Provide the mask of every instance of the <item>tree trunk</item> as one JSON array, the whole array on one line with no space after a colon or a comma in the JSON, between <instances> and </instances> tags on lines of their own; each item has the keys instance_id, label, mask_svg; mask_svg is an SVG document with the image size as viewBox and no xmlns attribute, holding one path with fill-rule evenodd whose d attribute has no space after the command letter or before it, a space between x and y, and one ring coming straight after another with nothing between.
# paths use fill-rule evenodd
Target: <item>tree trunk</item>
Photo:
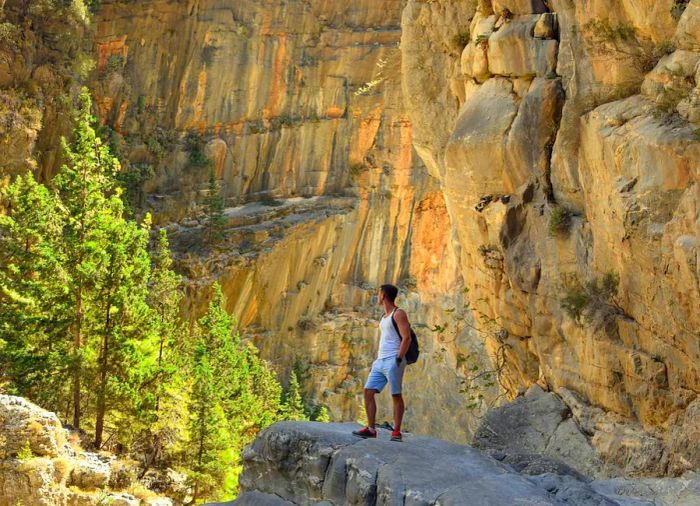
<instances>
[{"instance_id":1,"label":"tree trunk","mask_svg":"<svg viewBox=\"0 0 700 506\"><path fill-rule=\"evenodd\" d=\"M105 328L99 362L99 382L97 396L97 406L95 432L95 447L99 450L101 446L104 426L104 421L106 406L106 389L108 373L109 338L111 330L111 293L107 298L107 304L105 324Z\"/></svg>"},{"instance_id":2,"label":"tree trunk","mask_svg":"<svg viewBox=\"0 0 700 506\"><path fill-rule=\"evenodd\" d=\"M82 286L79 282L76 300L76 329L74 337L74 352L76 355L76 364L74 365L73 382L73 425L76 430L80 428L80 423L81 413L80 409L81 397L81 389L80 385L82 364L81 351L82 302Z\"/></svg>"}]
</instances>

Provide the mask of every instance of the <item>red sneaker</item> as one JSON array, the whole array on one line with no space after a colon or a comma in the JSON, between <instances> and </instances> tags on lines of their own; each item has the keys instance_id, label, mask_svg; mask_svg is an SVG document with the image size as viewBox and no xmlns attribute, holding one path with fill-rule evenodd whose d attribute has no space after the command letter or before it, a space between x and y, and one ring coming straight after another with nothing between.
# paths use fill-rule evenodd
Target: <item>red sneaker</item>
<instances>
[{"instance_id":1,"label":"red sneaker","mask_svg":"<svg viewBox=\"0 0 700 506\"><path fill-rule=\"evenodd\" d=\"M402 441L402 435L400 431L392 431L391 436L391 441L395 441L400 442Z\"/></svg>"},{"instance_id":2,"label":"red sneaker","mask_svg":"<svg viewBox=\"0 0 700 506\"><path fill-rule=\"evenodd\" d=\"M351 433L354 435L363 438L376 438L377 434L376 430L372 429L367 426L366 425L363 429L354 431Z\"/></svg>"}]
</instances>

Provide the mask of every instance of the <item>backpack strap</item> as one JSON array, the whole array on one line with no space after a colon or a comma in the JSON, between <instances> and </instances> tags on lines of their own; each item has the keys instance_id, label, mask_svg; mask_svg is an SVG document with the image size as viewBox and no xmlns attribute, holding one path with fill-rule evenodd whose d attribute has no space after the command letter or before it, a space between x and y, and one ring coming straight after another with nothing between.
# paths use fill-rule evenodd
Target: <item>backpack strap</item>
<instances>
[{"instance_id":1,"label":"backpack strap","mask_svg":"<svg viewBox=\"0 0 700 506\"><path fill-rule=\"evenodd\" d=\"M392 323L396 332L398 335L400 340L402 340L403 339L399 330L398 325L394 318L394 314L398 308L397 306L392 312L390 316L391 318Z\"/></svg>"}]
</instances>

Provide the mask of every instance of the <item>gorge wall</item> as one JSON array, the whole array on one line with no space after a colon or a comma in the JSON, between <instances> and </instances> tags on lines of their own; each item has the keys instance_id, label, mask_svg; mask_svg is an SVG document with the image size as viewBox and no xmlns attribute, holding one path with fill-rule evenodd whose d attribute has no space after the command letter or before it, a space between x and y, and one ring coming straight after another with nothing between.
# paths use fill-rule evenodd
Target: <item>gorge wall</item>
<instances>
[{"instance_id":1,"label":"gorge wall","mask_svg":"<svg viewBox=\"0 0 700 506\"><path fill-rule=\"evenodd\" d=\"M304 385L312 401L329 406L333 420L357 418L361 411L361 388L375 349L377 309L371 302L379 284L394 280L421 338L422 360L409 370L407 429L465 442L475 431L486 408L536 384L558 393L599 455L632 474L675 474L700 466L699 390L700 386L700 273L698 265L700 138L700 0L584 0L364 0L342 4L331 0L245 1L203 0L104 1L93 24L96 60L92 86L104 130L135 177L134 199L139 209L152 211L155 224L167 226L180 271L188 277L187 313L193 317L203 313L212 281L219 280L243 331L283 375L296 361L305 372ZM227 239L214 247L205 243L199 216L210 172L209 159L226 199ZM470 378L496 367L500 381L482 379L478 390L485 398L474 403ZM37 147L26 143L16 150L18 171ZM642 448L648 461L628 468L626 458ZM39 64L26 57L28 72L40 76ZM49 175L51 163L29 164Z\"/></svg>"}]
</instances>

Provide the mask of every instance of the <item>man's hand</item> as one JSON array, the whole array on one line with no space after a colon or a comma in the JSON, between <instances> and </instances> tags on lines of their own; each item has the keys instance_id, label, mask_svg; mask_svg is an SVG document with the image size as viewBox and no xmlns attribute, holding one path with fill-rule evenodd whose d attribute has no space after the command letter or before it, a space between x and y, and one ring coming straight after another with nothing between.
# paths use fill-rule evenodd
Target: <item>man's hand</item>
<instances>
[{"instance_id":1,"label":"man's hand","mask_svg":"<svg viewBox=\"0 0 700 506\"><path fill-rule=\"evenodd\" d=\"M396 361L397 367L400 367L403 360L403 357L396 356Z\"/></svg>"}]
</instances>

